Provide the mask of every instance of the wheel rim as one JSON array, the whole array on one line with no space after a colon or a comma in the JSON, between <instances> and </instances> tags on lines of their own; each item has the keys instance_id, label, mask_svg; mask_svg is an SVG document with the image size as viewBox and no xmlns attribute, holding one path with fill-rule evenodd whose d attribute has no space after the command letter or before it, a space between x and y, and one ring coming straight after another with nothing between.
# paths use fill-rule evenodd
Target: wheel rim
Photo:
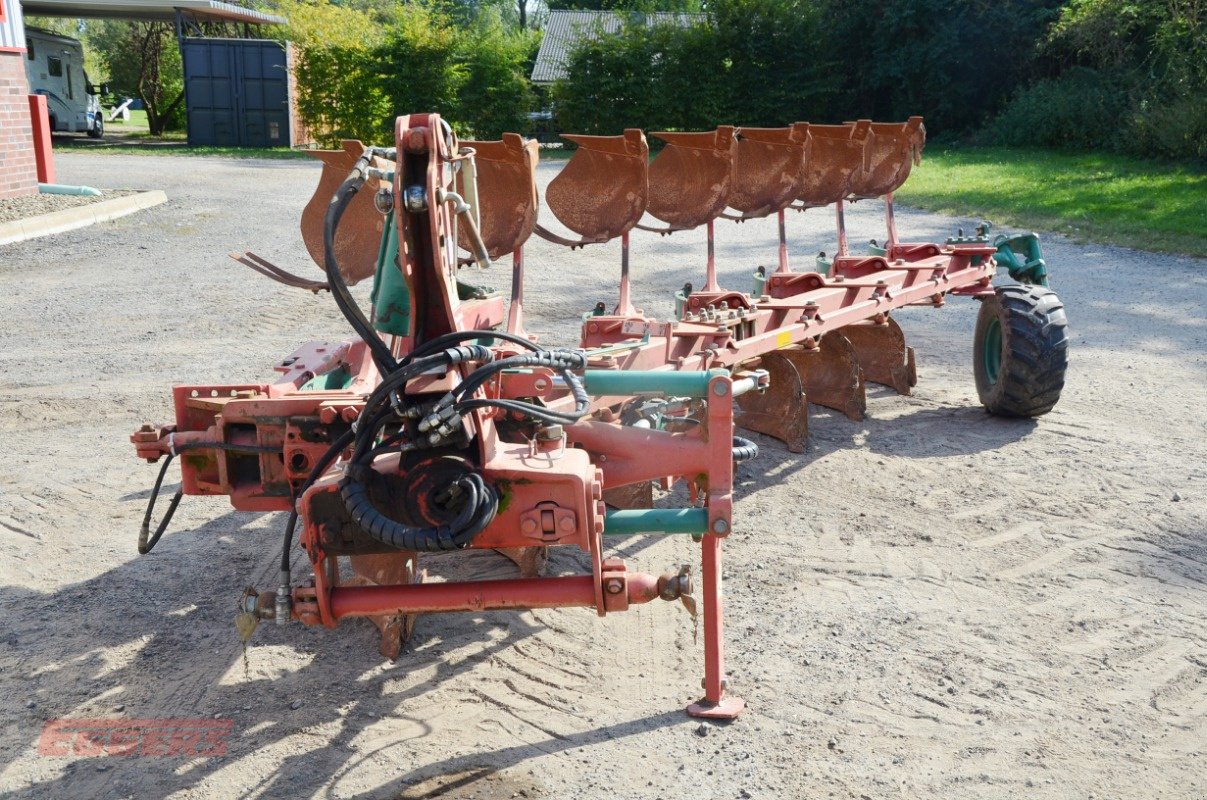
<instances>
[{"instance_id":1,"label":"wheel rim","mask_svg":"<svg viewBox=\"0 0 1207 800\"><path fill-rule=\"evenodd\" d=\"M994 318L986 327L981 354L987 380L992 385L998 381L1002 360L1002 332L1000 320Z\"/></svg>"}]
</instances>

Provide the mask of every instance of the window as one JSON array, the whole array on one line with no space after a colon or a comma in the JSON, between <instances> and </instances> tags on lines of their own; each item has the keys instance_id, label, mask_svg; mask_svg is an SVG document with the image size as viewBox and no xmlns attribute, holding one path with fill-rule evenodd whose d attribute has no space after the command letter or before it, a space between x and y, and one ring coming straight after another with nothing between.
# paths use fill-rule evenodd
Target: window
<instances>
[{"instance_id":1,"label":"window","mask_svg":"<svg viewBox=\"0 0 1207 800\"><path fill-rule=\"evenodd\" d=\"M67 95L69 99L74 99L73 86L70 66L69 66L66 73L67 83Z\"/></svg>"},{"instance_id":2,"label":"window","mask_svg":"<svg viewBox=\"0 0 1207 800\"><path fill-rule=\"evenodd\" d=\"M63 71L62 62L60 58L53 56L48 56L47 59L48 72L50 77L62 77Z\"/></svg>"},{"instance_id":3,"label":"window","mask_svg":"<svg viewBox=\"0 0 1207 800\"><path fill-rule=\"evenodd\" d=\"M32 61L36 59L34 42L31 40L27 40L27 55L28 59ZM1 4L4 0L0 0Z\"/></svg>"}]
</instances>

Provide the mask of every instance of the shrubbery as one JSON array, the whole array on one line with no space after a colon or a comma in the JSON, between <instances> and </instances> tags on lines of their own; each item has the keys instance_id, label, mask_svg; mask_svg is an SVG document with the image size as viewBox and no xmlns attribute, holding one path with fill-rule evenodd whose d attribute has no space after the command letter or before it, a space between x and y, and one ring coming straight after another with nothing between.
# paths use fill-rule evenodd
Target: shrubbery
<instances>
[{"instance_id":1,"label":"shrubbery","mask_svg":"<svg viewBox=\"0 0 1207 800\"><path fill-rule=\"evenodd\" d=\"M652 0L550 0L549 8L611 8L627 16L621 32L583 41L568 57L568 77L551 89L558 129L610 135L629 127L678 130L709 128L722 123L776 127L797 120L832 122L858 118L899 119L922 113L931 135L949 139L972 136L991 143L1116 150L1173 157L1207 157L1207 49L1199 0L1014 0L1008 4L956 0ZM395 114L431 109L441 111L464 135L492 138L507 130L525 131L535 98L528 77L540 34L519 28L511 1L428 0L399 5L385 0L276 0L276 6L292 23L283 34L298 46L299 108L324 145L348 137L387 141ZM702 10L693 25L647 24L649 10Z\"/></svg>"},{"instance_id":2,"label":"shrubbery","mask_svg":"<svg viewBox=\"0 0 1207 800\"><path fill-rule=\"evenodd\" d=\"M297 53L298 108L318 143L329 148L345 137L378 143L391 141L395 116L416 111L438 111L465 137L496 138L504 131L523 130L534 101L528 78L529 64L540 39L532 32L506 29L496 11L485 8L464 26L441 6L417 4L395 6L391 4L343 5L302 0L280 0L276 8L291 21L281 35L294 43Z\"/></svg>"},{"instance_id":3,"label":"shrubbery","mask_svg":"<svg viewBox=\"0 0 1207 800\"><path fill-rule=\"evenodd\" d=\"M721 122L749 125L781 125L798 120L832 122L855 118L898 119L922 113L930 133L948 139L972 135L986 143L1104 149L1173 157L1207 158L1207 47L1200 0L1016 0L1010 3L978 3L956 0L712 0L696 25L646 24L646 15L634 13L620 33L582 42L569 58L568 77L553 90L562 129L615 134L625 127L684 129L710 127ZM648 2L629 0L628 7L647 8Z\"/></svg>"},{"instance_id":4,"label":"shrubbery","mask_svg":"<svg viewBox=\"0 0 1207 800\"><path fill-rule=\"evenodd\" d=\"M1111 149L1141 155L1207 159L1207 31L1202 27L1207 10L1199 0L1167 0L1163 2L1136 2L1132 0L1071 0L1039 45L1038 58L1053 64L1054 75L1019 91L989 129L989 139L1000 143Z\"/></svg>"},{"instance_id":5,"label":"shrubbery","mask_svg":"<svg viewBox=\"0 0 1207 800\"><path fill-rule=\"evenodd\" d=\"M1059 0L1020 0L1005 4L944 0L712 0L699 23L687 28L664 24L646 25L646 17L636 13L620 33L584 43L570 56L567 79L554 90L563 127L614 133L626 125L677 128L710 127L722 121L748 125L780 125L799 120L832 122L861 117L890 119L925 113L929 130L957 134L980 124L1002 104L1029 66L1019 55L1034 44L1035 31L1054 20Z\"/></svg>"}]
</instances>

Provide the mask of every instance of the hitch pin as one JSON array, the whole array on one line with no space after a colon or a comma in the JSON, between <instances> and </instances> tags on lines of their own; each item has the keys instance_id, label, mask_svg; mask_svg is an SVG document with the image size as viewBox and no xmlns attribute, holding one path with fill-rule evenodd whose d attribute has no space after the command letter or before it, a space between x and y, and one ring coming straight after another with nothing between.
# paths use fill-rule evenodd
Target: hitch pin
<instances>
[{"instance_id":1,"label":"hitch pin","mask_svg":"<svg viewBox=\"0 0 1207 800\"><path fill-rule=\"evenodd\" d=\"M733 386L732 396L736 397L751 391L757 390L761 392L767 388L769 384L769 374L767 370L759 369L752 371L752 374L734 381Z\"/></svg>"}]
</instances>

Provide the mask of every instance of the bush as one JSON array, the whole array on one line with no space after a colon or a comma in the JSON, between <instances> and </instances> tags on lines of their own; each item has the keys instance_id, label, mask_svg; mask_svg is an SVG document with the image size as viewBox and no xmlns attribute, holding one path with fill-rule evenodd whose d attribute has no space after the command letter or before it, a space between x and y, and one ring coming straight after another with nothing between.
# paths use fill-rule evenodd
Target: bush
<instances>
[{"instance_id":1,"label":"bush","mask_svg":"<svg viewBox=\"0 0 1207 800\"><path fill-rule=\"evenodd\" d=\"M990 125L989 138L1005 144L1071 147L1079 149L1102 148L1139 155L1200 159L1207 157L1207 111L1203 99L1207 92L1207 41L1202 33L1198 0L1171 0L1161 3L1138 3L1133 0L1070 0L1041 44L1040 54L1060 65L1062 71L1017 93L1005 109Z\"/></svg>"},{"instance_id":2,"label":"bush","mask_svg":"<svg viewBox=\"0 0 1207 800\"><path fill-rule=\"evenodd\" d=\"M526 31L512 32L505 28L498 14L486 11L476 14L468 27L460 30L447 11L435 6L416 4L387 8L382 17L349 6L291 0L280 10L290 15L291 27L286 33L298 50L296 73L299 112L322 147L335 147L343 137L382 144L392 141L394 120L397 115L432 111L440 113L464 136L496 139L503 131L525 131L533 101L527 66L539 42L539 35Z\"/></svg>"},{"instance_id":3,"label":"bush","mask_svg":"<svg viewBox=\"0 0 1207 800\"><path fill-rule=\"evenodd\" d=\"M527 132L530 123L527 116L534 106L534 94L528 78L531 60L540 42L539 34L527 31L508 32L498 14L483 14L477 24L461 35L458 48L465 73L464 81L452 107L444 111L460 135L482 139L497 139L505 132Z\"/></svg>"},{"instance_id":4,"label":"bush","mask_svg":"<svg viewBox=\"0 0 1207 800\"><path fill-rule=\"evenodd\" d=\"M633 14L618 33L582 41L568 58L567 77L554 86L553 95L562 128L582 133L615 134L627 127L678 130L707 129L719 124L778 125L818 115L835 86L825 62L815 57L815 43L820 37L819 19L813 4L802 0L720 0L712 5L712 14L688 25L656 22L648 25L645 14Z\"/></svg>"},{"instance_id":5,"label":"bush","mask_svg":"<svg viewBox=\"0 0 1207 800\"><path fill-rule=\"evenodd\" d=\"M310 132L321 146L335 148L341 139L359 139L367 143L381 143L387 141L391 102L381 84L373 51L363 46L328 45L306 47L300 54L296 64L297 102L298 111Z\"/></svg>"},{"instance_id":6,"label":"bush","mask_svg":"<svg viewBox=\"0 0 1207 800\"><path fill-rule=\"evenodd\" d=\"M1170 99L1145 99L1134 110L1130 120L1131 135L1124 150L1141 154L1178 159L1207 160L1207 104L1201 95L1177 97Z\"/></svg>"},{"instance_id":7,"label":"bush","mask_svg":"<svg viewBox=\"0 0 1207 800\"><path fill-rule=\"evenodd\" d=\"M1075 149L1118 148L1126 136L1129 102L1122 84L1088 68L1074 68L1053 79L1043 80L1017 94L984 132L987 143L1017 146L1038 146Z\"/></svg>"}]
</instances>

